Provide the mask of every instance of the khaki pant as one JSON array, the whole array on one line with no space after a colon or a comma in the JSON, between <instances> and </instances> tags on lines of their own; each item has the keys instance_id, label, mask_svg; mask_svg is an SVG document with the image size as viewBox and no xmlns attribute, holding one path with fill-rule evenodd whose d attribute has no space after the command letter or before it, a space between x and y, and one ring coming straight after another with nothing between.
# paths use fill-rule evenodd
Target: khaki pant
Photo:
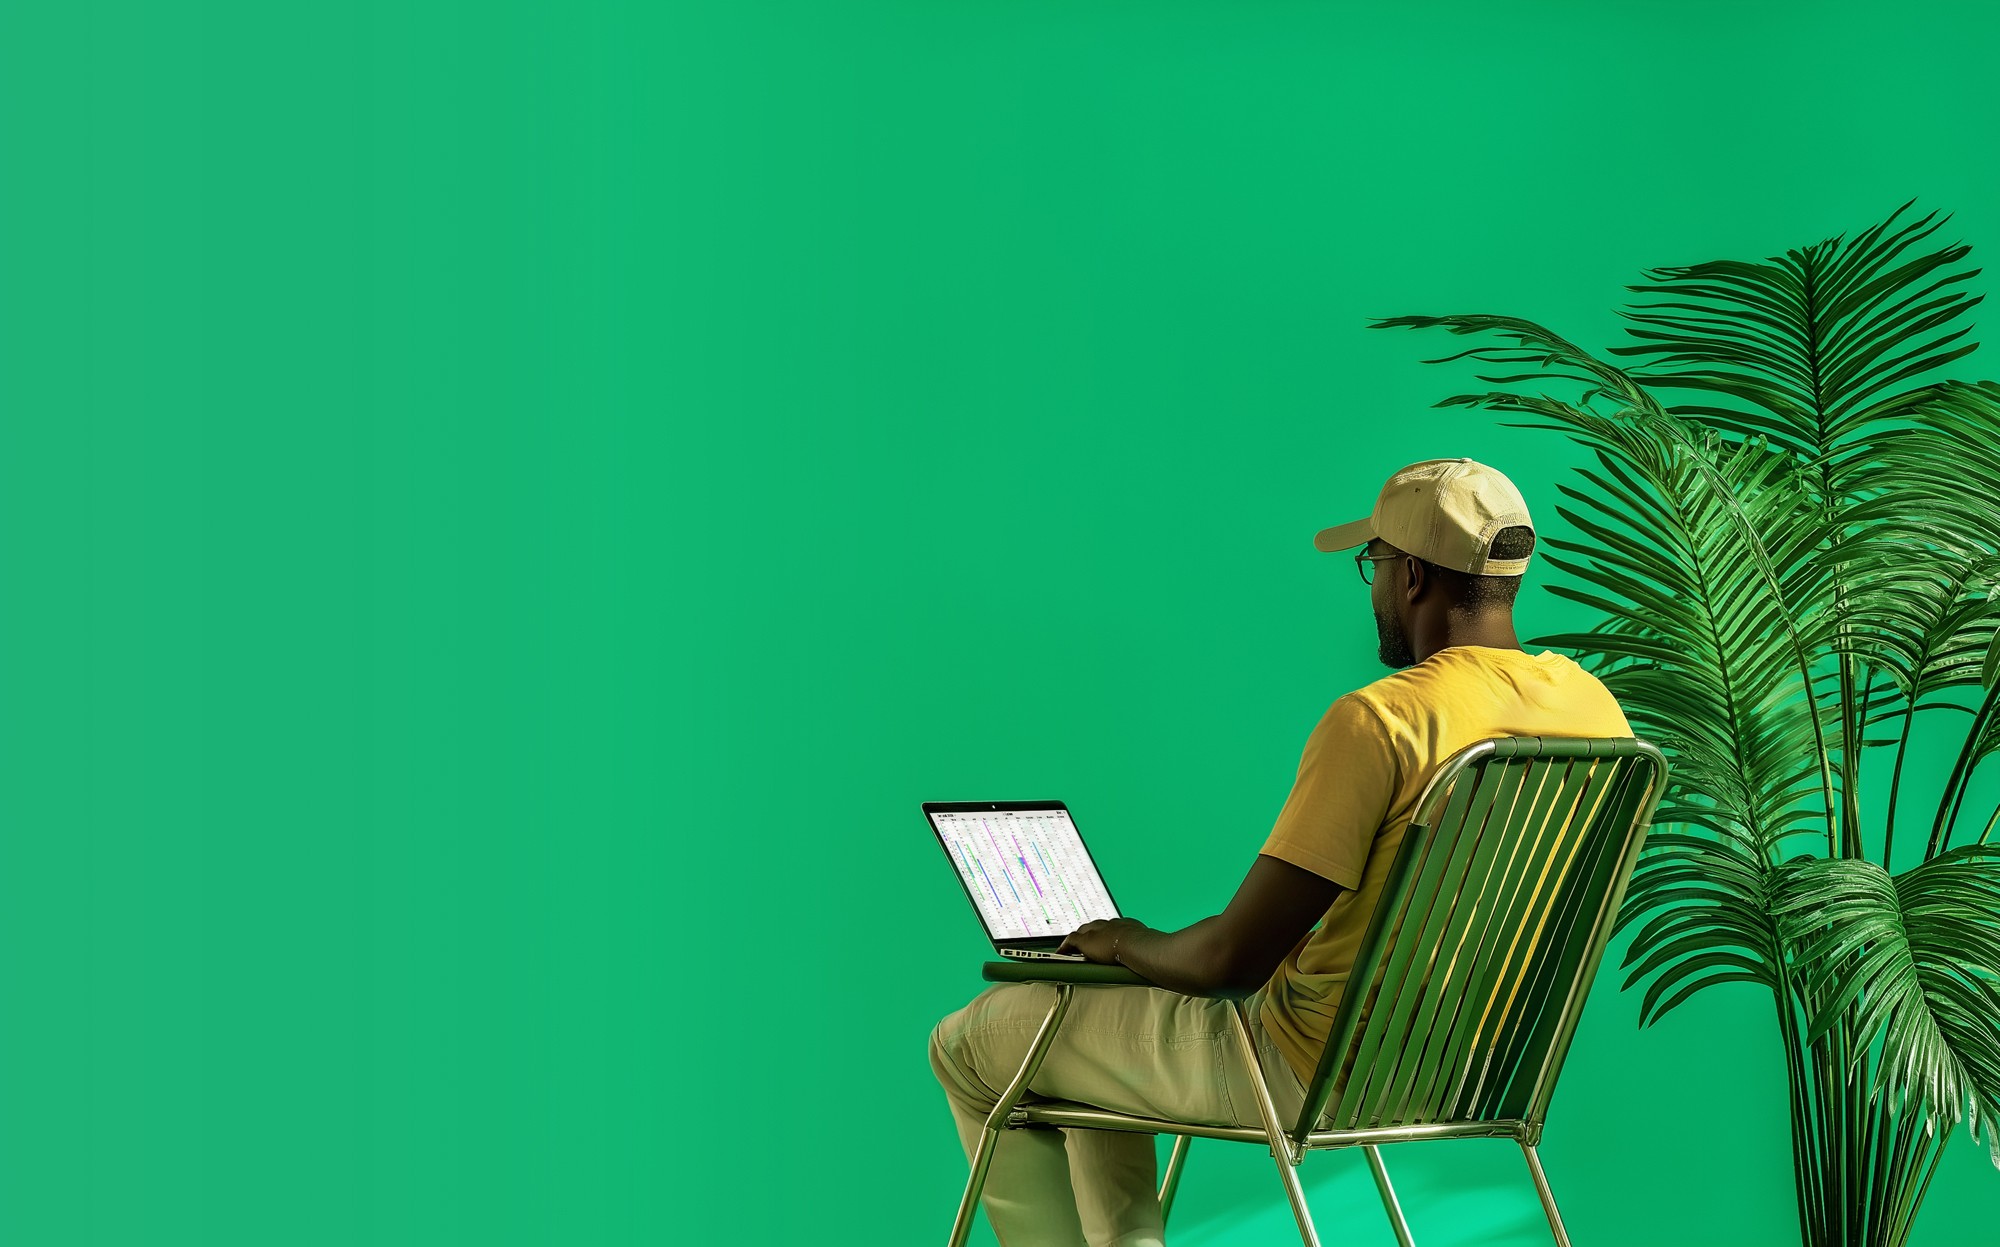
<instances>
[{"instance_id":1,"label":"khaki pant","mask_svg":"<svg viewBox=\"0 0 2000 1247\"><path fill-rule=\"evenodd\" d=\"M1130 1114L1205 1124L1263 1126L1228 1000L1188 997L1152 987L1089 985L1076 987L1071 1005L1024 1099L1067 1099ZM1153 1247L1163 1242L1154 1136L1111 1131L1030 1129L1001 1131L983 1192L983 1207L1003 1247ZM940 1022L930 1037L931 1064L944 1089L969 1161L987 1116L1023 1063L1033 1038L1054 1003L1057 989L1047 984L1000 984ZM1300 1081L1263 1032L1254 997L1245 1002L1265 1078L1284 1129L1294 1125L1305 1095Z\"/></svg>"}]
</instances>

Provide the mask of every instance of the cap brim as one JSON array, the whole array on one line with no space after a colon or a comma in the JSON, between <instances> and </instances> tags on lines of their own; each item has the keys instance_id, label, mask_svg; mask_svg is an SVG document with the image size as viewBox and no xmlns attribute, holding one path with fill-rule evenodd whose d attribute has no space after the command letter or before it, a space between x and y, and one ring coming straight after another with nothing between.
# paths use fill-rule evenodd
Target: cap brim
<instances>
[{"instance_id":1,"label":"cap brim","mask_svg":"<svg viewBox=\"0 0 2000 1247\"><path fill-rule=\"evenodd\" d=\"M1377 535L1374 529L1372 516L1322 530L1315 536L1314 543L1317 550L1324 552L1333 552L1352 548L1374 539Z\"/></svg>"}]
</instances>

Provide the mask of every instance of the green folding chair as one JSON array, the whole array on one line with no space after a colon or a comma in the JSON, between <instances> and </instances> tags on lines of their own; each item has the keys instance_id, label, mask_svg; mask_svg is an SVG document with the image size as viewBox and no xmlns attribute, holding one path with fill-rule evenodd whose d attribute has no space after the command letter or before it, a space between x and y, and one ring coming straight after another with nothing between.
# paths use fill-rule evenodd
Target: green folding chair
<instances>
[{"instance_id":1,"label":"green folding chair","mask_svg":"<svg viewBox=\"0 0 2000 1247\"><path fill-rule=\"evenodd\" d=\"M1236 1028L1261 1111L1263 1128L1163 1121L1063 1101L1022 1100L1077 990L1148 982L1122 967L1081 964L990 962L986 980L1052 982L1058 993L1020 1068L985 1124L948 1246L961 1247L968 1233L1001 1129L1086 1128L1177 1135L1158 1195L1168 1213L1194 1136L1250 1143L1270 1148L1305 1245L1319 1244L1296 1169L1309 1150L1361 1146L1400 1244L1413 1241L1379 1153L1382 1143L1464 1138L1512 1138L1520 1145L1557 1244L1570 1243L1536 1150L1555 1083L1669 769L1658 748L1637 738L1506 737L1477 742L1448 759L1426 786L1362 943L1350 984L1373 984L1342 999L1297 1122L1287 1131L1262 1076L1243 1004L1234 1004Z\"/></svg>"}]
</instances>

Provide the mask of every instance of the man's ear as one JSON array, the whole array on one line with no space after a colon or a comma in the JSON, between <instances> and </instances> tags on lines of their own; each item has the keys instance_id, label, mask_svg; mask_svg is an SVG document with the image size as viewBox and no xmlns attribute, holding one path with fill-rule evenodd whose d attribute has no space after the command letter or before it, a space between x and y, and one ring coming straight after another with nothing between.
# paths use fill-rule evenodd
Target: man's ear
<instances>
[{"instance_id":1,"label":"man's ear","mask_svg":"<svg viewBox=\"0 0 2000 1247\"><path fill-rule=\"evenodd\" d=\"M1403 564L1405 572L1406 590L1411 591L1413 600L1420 598L1429 582L1423 563L1414 556L1406 555Z\"/></svg>"}]
</instances>

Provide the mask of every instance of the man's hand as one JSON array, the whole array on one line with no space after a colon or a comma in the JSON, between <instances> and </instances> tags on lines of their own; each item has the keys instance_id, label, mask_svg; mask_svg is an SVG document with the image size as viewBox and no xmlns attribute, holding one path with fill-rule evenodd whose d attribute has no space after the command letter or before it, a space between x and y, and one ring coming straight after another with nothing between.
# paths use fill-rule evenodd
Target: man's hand
<instances>
[{"instance_id":1,"label":"man's hand","mask_svg":"<svg viewBox=\"0 0 2000 1247\"><path fill-rule=\"evenodd\" d=\"M1118 939L1136 930L1145 930L1144 925L1135 919L1122 917L1108 920L1094 920L1084 924L1066 938L1056 952L1082 954L1090 963L1117 964Z\"/></svg>"},{"instance_id":2,"label":"man's hand","mask_svg":"<svg viewBox=\"0 0 2000 1247\"><path fill-rule=\"evenodd\" d=\"M1341 892L1340 886L1310 871L1274 857L1259 855L1225 911L1175 932L1160 932L1129 918L1086 922L1063 941L1059 951L1082 954L1089 962L1121 964L1158 987L1188 995L1245 997L1266 983L1281 962L1313 928Z\"/></svg>"}]
</instances>

